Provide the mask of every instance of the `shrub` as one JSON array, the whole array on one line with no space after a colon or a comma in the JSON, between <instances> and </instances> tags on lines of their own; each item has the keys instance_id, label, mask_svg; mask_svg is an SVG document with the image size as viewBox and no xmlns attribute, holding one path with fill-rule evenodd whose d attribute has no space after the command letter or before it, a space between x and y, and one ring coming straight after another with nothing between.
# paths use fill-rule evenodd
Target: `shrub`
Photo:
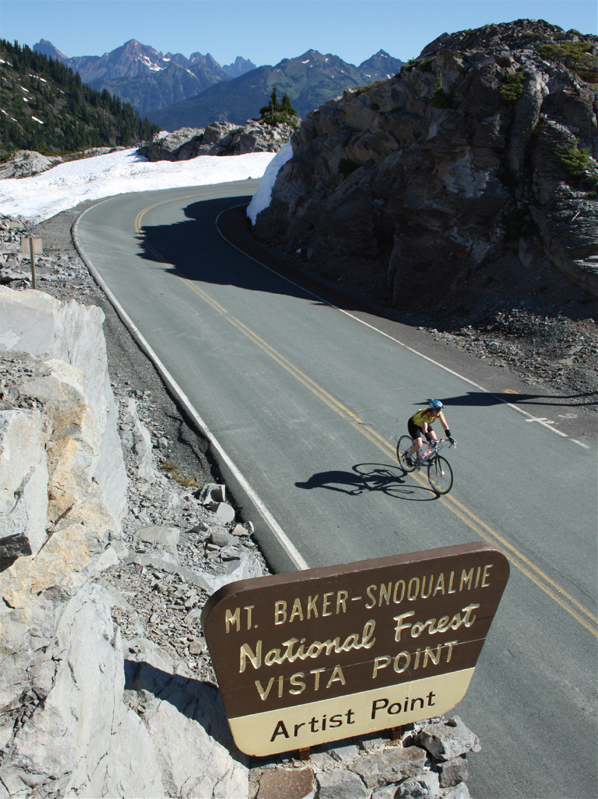
<instances>
[{"instance_id":1,"label":"shrub","mask_svg":"<svg viewBox=\"0 0 598 799\"><path fill-rule=\"evenodd\" d=\"M503 101L508 102L515 102L521 95L523 91L523 84L525 77L522 70L518 70L517 72L508 74L504 84L499 93Z\"/></svg>"},{"instance_id":2,"label":"shrub","mask_svg":"<svg viewBox=\"0 0 598 799\"><path fill-rule=\"evenodd\" d=\"M273 126L279 123L284 123L288 124L295 129L298 129L297 114L291 103L289 95L285 92L282 102L279 102L277 96L277 88L275 85L272 90L270 100L268 104L260 109L261 118L260 121Z\"/></svg>"},{"instance_id":3,"label":"shrub","mask_svg":"<svg viewBox=\"0 0 598 799\"><path fill-rule=\"evenodd\" d=\"M453 97L454 93L453 90L448 92L444 92L441 80L440 79L437 87L431 99L431 103L435 108L442 109L451 108L453 103Z\"/></svg>"},{"instance_id":4,"label":"shrub","mask_svg":"<svg viewBox=\"0 0 598 799\"><path fill-rule=\"evenodd\" d=\"M590 83L598 83L598 58L590 53L592 46L591 42L583 41L581 42L566 42L559 44L546 44L538 46L538 53L546 61L563 63L566 67L576 74L583 80Z\"/></svg>"},{"instance_id":5,"label":"shrub","mask_svg":"<svg viewBox=\"0 0 598 799\"><path fill-rule=\"evenodd\" d=\"M589 162L589 153L587 149L578 150L577 144L572 144L568 146L560 146L556 148L557 158L565 169L574 177L582 177L587 169Z\"/></svg>"}]
</instances>

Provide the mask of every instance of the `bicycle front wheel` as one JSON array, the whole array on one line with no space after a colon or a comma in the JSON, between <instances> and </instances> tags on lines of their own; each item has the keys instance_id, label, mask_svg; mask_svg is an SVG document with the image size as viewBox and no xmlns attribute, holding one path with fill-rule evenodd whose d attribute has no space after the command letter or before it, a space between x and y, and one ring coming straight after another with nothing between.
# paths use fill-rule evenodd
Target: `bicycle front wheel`
<instances>
[{"instance_id":1,"label":"bicycle front wheel","mask_svg":"<svg viewBox=\"0 0 598 799\"><path fill-rule=\"evenodd\" d=\"M410 472L414 470L415 466L407 463L406 457L413 444L413 442L410 436L405 435L400 438L397 444L396 453L397 451L397 459L402 469L407 472Z\"/></svg>"},{"instance_id":2,"label":"bicycle front wheel","mask_svg":"<svg viewBox=\"0 0 598 799\"><path fill-rule=\"evenodd\" d=\"M450 465L446 459L440 456L437 456L428 463L428 479L431 486L436 493L442 495L449 492L453 484L453 474Z\"/></svg>"}]
</instances>

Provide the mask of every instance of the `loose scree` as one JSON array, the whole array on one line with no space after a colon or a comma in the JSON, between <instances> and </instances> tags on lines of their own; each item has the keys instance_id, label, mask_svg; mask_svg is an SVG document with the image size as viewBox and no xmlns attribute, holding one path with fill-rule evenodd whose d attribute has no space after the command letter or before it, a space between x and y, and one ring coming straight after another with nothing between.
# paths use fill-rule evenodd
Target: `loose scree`
<instances>
[{"instance_id":1,"label":"loose scree","mask_svg":"<svg viewBox=\"0 0 598 799\"><path fill-rule=\"evenodd\" d=\"M240 750L250 755L264 756L394 727L447 712L464 697L509 575L509 562L499 550L487 544L471 544L231 583L211 596L203 611L202 621L233 737Z\"/></svg>"}]
</instances>

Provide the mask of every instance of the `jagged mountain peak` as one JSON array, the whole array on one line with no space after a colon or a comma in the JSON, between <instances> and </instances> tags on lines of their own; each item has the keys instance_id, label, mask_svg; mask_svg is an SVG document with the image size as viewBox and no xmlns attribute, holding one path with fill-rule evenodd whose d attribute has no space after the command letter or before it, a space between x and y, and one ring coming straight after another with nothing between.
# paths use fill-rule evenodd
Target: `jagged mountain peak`
<instances>
[{"instance_id":1,"label":"jagged mountain peak","mask_svg":"<svg viewBox=\"0 0 598 799\"><path fill-rule=\"evenodd\" d=\"M40 41L33 46L34 51L63 62L68 60L68 57L60 51L49 41L41 38Z\"/></svg>"}]
</instances>

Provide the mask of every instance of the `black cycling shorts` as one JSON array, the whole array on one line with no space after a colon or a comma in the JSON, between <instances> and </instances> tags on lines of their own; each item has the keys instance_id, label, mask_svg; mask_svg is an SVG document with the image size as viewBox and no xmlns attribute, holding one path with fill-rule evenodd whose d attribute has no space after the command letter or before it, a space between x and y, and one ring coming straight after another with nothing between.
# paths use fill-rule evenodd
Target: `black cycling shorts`
<instances>
[{"instance_id":1,"label":"black cycling shorts","mask_svg":"<svg viewBox=\"0 0 598 799\"><path fill-rule=\"evenodd\" d=\"M418 426L413 422L412 417L408 421L408 428L409 434L413 439L418 438L426 438L426 434L423 432L422 428ZM431 428L429 426L428 431L430 432Z\"/></svg>"}]
</instances>

